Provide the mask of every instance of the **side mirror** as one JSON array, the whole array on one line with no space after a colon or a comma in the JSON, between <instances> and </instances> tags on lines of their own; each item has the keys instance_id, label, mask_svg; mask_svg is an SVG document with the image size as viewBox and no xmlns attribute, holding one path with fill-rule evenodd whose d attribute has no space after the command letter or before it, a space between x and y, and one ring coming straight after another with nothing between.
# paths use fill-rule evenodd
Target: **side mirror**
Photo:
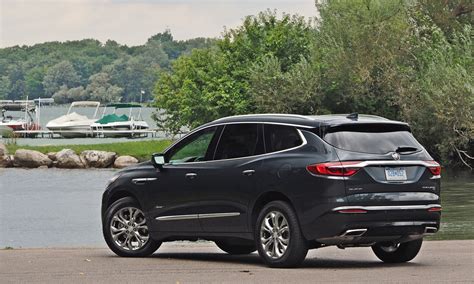
<instances>
[{"instance_id":1,"label":"side mirror","mask_svg":"<svg viewBox=\"0 0 474 284\"><path fill-rule=\"evenodd\" d=\"M165 163L165 159L163 154L161 153L154 153L156 154L152 154L152 164L157 168L161 170L162 168L163 170L163 166Z\"/></svg>"}]
</instances>

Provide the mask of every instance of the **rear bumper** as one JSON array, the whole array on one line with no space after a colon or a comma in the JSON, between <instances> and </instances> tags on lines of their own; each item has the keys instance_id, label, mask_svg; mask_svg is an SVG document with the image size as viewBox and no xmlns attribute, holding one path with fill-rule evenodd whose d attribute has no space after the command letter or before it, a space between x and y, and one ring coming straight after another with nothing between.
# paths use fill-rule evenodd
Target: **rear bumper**
<instances>
[{"instance_id":1,"label":"rear bumper","mask_svg":"<svg viewBox=\"0 0 474 284\"><path fill-rule=\"evenodd\" d=\"M428 210L431 208L440 208L440 204L427 204L425 205L369 206L355 206L335 207L312 222L311 229L307 230L306 237L310 240L315 240L320 243L327 245L345 245L370 244L375 242L390 241L396 241L401 242L423 237L423 236L436 233L439 229L441 212L437 211L433 212ZM344 209L356 209L354 208L362 209L352 211ZM360 212L358 213L340 213L342 212Z\"/></svg>"}]
</instances>

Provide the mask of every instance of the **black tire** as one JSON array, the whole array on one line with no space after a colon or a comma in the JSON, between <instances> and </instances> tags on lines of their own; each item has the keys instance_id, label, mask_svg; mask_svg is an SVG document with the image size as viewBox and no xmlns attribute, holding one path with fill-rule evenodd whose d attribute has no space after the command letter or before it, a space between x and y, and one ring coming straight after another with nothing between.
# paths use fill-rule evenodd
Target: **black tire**
<instances>
[{"instance_id":1,"label":"black tire","mask_svg":"<svg viewBox=\"0 0 474 284\"><path fill-rule=\"evenodd\" d=\"M233 255L237 255L248 254L252 253L257 250L256 249L255 244L251 242L249 244L245 243L233 243L226 241L215 241L216 245L222 250L227 253Z\"/></svg>"},{"instance_id":2,"label":"black tire","mask_svg":"<svg viewBox=\"0 0 474 284\"><path fill-rule=\"evenodd\" d=\"M380 243L382 244L376 244L372 246L372 250L378 258L384 262L389 263L400 263L407 262L415 258L420 250L422 245L423 239L419 239L407 242L398 244L398 247L392 247L388 244Z\"/></svg>"},{"instance_id":3,"label":"black tire","mask_svg":"<svg viewBox=\"0 0 474 284\"><path fill-rule=\"evenodd\" d=\"M257 250L264 261L269 267L280 268L287 268L299 266L305 258L308 251L308 242L304 237L301 231L299 223L296 214L292 208L287 202L281 201L273 201L264 206L257 219L254 232L255 232L255 239ZM261 232L262 224L266 216L272 212L277 212L283 215L286 219L289 229L288 238L289 235L287 248L279 258L273 258L265 251L261 236Z\"/></svg>"},{"instance_id":4,"label":"black tire","mask_svg":"<svg viewBox=\"0 0 474 284\"><path fill-rule=\"evenodd\" d=\"M114 240L112 236L111 229L111 223L114 216L120 210L128 207L132 207L141 210L139 203L134 199L130 197L126 197L118 200L113 203L106 211L104 215L104 219L102 221L103 236L108 246L113 252L119 256L126 257L141 257L148 256L154 253L159 247L161 243L154 240L148 235L148 239L143 246L135 250L128 250L123 248L118 244Z\"/></svg>"}]
</instances>

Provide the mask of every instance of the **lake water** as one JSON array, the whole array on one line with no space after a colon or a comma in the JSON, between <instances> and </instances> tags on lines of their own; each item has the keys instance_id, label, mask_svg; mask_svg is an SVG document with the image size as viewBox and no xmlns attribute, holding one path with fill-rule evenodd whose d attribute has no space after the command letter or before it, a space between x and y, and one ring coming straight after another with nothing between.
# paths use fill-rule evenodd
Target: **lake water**
<instances>
[{"instance_id":1,"label":"lake water","mask_svg":"<svg viewBox=\"0 0 474 284\"><path fill-rule=\"evenodd\" d=\"M0 169L0 248L7 247L88 247L105 246L102 236L100 214L101 197L106 181L114 174L115 170L90 170L38 169ZM444 177L442 183L442 193L443 219L441 232L435 235L435 239L453 238L462 239L474 239L474 177L470 172Z\"/></svg>"}]
</instances>

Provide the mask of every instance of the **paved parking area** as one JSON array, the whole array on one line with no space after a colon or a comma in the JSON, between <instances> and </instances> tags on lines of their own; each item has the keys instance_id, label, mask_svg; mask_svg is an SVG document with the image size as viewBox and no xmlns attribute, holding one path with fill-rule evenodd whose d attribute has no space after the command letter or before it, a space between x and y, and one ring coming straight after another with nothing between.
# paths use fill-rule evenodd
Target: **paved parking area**
<instances>
[{"instance_id":1,"label":"paved parking area","mask_svg":"<svg viewBox=\"0 0 474 284\"><path fill-rule=\"evenodd\" d=\"M456 282L474 283L474 240L468 241L432 241L424 243L421 253L410 263L391 265L384 264L376 259L370 248L355 248L343 250L332 247L310 251L302 267L295 269L271 269L264 266L256 253L243 256L230 256L220 251L214 244L209 242L191 243L184 242L166 243L151 257L134 259L117 257L105 248L65 248L43 249L17 249L0 251L0 283L20 282L67 283L77 282L112 283L144 282L185 283L205 282L225 283L313 283L336 282L416 282L420 283L441 282L451 283Z\"/></svg>"}]
</instances>

